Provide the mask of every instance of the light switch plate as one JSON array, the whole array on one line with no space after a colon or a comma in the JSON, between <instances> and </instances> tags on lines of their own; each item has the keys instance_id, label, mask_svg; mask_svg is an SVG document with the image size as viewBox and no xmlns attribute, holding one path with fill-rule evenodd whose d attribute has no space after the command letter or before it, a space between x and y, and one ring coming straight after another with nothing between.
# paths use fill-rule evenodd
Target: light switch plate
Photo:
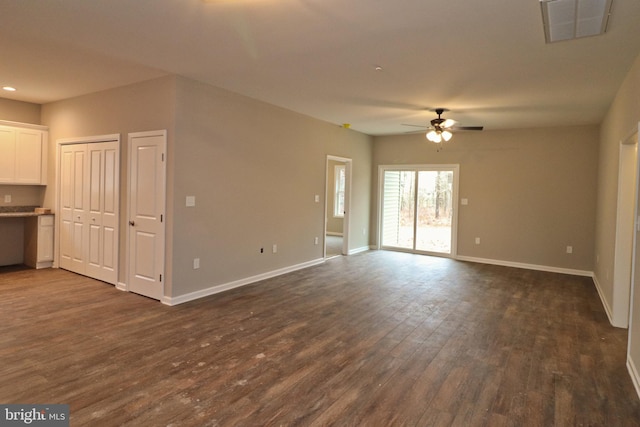
<instances>
[{"instance_id":1,"label":"light switch plate","mask_svg":"<svg viewBox=\"0 0 640 427\"><path fill-rule=\"evenodd\" d=\"M195 200L195 196L186 196L186 206L189 207L194 207L196 203Z\"/></svg>"},{"instance_id":2,"label":"light switch plate","mask_svg":"<svg viewBox=\"0 0 640 427\"><path fill-rule=\"evenodd\" d=\"M461 201L461 205L468 205L468 199L466 198L462 198Z\"/></svg>"},{"instance_id":3,"label":"light switch plate","mask_svg":"<svg viewBox=\"0 0 640 427\"><path fill-rule=\"evenodd\" d=\"M4 203L11 203L12 198L11 195L4 195Z\"/></svg>"}]
</instances>

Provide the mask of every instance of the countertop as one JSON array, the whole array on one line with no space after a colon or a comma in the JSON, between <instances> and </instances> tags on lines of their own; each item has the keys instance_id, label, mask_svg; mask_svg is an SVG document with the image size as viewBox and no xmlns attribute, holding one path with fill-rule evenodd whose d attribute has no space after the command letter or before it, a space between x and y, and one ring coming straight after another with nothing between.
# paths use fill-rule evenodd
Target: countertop
<instances>
[{"instance_id":1,"label":"countertop","mask_svg":"<svg viewBox=\"0 0 640 427\"><path fill-rule=\"evenodd\" d=\"M0 218L7 217L5 218L18 217L29 217L45 215L52 215L51 213L47 214L46 213L26 212L16 212L4 213L0 212Z\"/></svg>"},{"instance_id":2,"label":"countertop","mask_svg":"<svg viewBox=\"0 0 640 427\"><path fill-rule=\"evenodd\" d=\"M6 218L27 217L31 217L43 215L50 215L52 214L36 213L35 210L38 206L12 206L8 207L0 207L0 218Z\"/></svg>"}]
</instances>

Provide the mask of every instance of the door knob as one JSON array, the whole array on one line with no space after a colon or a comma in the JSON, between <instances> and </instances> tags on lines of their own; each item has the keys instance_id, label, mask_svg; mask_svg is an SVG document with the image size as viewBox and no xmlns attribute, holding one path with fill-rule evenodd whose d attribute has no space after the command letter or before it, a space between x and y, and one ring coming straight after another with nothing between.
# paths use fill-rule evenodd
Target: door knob
<instances>
[{"instance_id":1,"label":"door knob","mask_svg":"<svg viewBox=\"0 0 640 427\"><path fill-rule=\"evenodd\" d=\"M135 226L135 221L129 221L129 225L131 226Z\"/></svg>"}]
</instances>

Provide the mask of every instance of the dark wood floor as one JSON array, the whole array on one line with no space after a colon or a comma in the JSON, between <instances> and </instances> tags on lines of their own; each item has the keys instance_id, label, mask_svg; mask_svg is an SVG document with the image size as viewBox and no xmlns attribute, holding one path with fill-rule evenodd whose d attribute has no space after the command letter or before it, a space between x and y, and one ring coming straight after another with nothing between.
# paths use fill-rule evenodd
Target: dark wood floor
<instances>
[{"instance_id":1,"label":"dark wood floor","mask_svg":"<svg viewBox=\"0 0 640 427\"><path fill-rule=\"evenodd\" d=\"M70 403L71 426L327 426L637 426L640 422L640 403L625 367L626 331L610 327L591 279L388 252L377 251L348 257L339 257L315 267L175 307L116 290L112 286L60 270L0 270L0 403Z\"/></svg>"}]
</instances>

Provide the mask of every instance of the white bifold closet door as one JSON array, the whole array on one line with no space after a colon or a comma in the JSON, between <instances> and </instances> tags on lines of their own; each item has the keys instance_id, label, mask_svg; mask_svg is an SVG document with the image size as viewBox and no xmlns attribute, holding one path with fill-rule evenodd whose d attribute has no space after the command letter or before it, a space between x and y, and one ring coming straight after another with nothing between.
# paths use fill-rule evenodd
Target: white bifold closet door
<instances>
[{"instance_id":1,"label":"white bifold closet door","mask_svg":"<svg viewBox=\"0 0 640 427\"><path fill-rule=\"evenodd\" d=\"M74 144L61 145L60 165L60 208L59 217L60 247L59 266L70 271L89 276L115 285L117 283L119 220L119 141L110 141Z\"/></svg>"}]
</instances>

